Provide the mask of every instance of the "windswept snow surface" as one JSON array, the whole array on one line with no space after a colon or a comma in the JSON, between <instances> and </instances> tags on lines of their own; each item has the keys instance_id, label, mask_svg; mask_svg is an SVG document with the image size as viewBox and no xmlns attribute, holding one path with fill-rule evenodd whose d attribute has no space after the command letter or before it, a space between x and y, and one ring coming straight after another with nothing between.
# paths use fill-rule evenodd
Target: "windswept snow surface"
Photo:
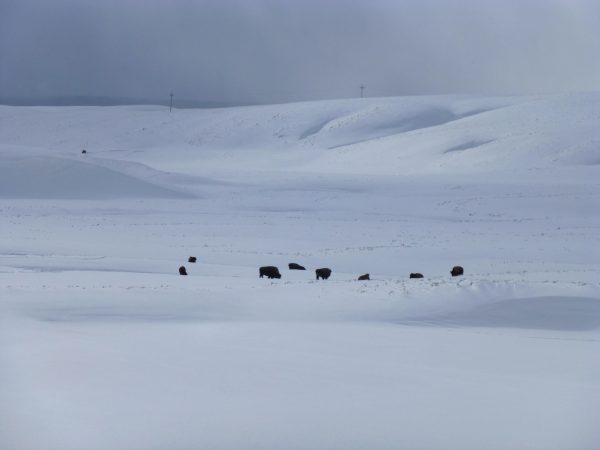
<instances>
[{"instance_id":1,"label":"windswept snow surface","mask_svg":"<svg viewBox=\"0 0 600 450\"><path fill-rule=\"evenodd\" d=\"M600 93L559 96L497 98L446 96L344 100L209 110L169 110L162 107L0 107L0 448L8 450L51 449L600 449ZM278 265L282 279L258 279L258 266ZM314 268L333 268L329 281L315 281ZM450 278L449 270L458 263L466 268L464 277ZM286 270L291 261L307 266L307 272ZM373 280L359 283L357 276L368 271ZM408 280L409 272L423 272L424 279ZM189 277L176 275L181 264L187 266ZM199 257L196 264L186 263L190 254Z\"/></svg>"}]
</instances>

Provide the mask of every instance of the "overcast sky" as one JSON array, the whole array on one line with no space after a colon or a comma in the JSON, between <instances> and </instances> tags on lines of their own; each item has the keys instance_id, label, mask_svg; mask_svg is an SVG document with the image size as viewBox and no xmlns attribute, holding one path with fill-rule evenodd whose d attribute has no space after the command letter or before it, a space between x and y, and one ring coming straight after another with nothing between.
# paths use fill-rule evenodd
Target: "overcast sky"
<instances>
[{"instance_id":1,"label":"overcast sky","mask_svg":"<svg viewBox=\"0 0 600 450\"><path fill-rule=\"evenodd\" d=\"M177 97L197 100L257 103L358 96L362 82L370 96L440 93L508 94L600 90L600 0L159 0L0 0L0 97L101 96L140 98L163 98L172 90Z\"/></svg>"}]
</instances>

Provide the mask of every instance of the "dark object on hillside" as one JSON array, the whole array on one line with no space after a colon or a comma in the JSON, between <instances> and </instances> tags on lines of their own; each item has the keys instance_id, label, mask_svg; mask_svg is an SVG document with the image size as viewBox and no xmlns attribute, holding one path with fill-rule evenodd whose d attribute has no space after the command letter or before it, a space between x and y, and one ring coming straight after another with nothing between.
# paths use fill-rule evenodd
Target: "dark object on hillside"
<instances>
[{"instance_id":1,"label":"dark object on hillside","mask_svg":"<svg viewBox=\"0 0 600 450\"><path fill-rule=\"evenodd\" d=\"M315 270L316 275L316 279L319 280L319 278L323 279L324 280L328 279L330 276L332 271L328 268L320 268Z\"/></svg>"},{"instance_id":2,"label":"dark object on hillside","mask_svg":"<svg viewBox=\"0 0 600 450\"><path fill-rule=\"evenodd\" d=\"M277 267L273 266L264 266L259 268L259 275L261 279L264 275L265 276L270 279L276 278L279 279L281 278L281 275Z\"/></svg>"},{"instance_id":3,"label":"dark object on hillside","mask_svg":"<svg viewBox=\"0 0 600 450\"><path fill-rule=\"evenodd\" d=\"M179 270L179 274L182 275L188 275L186 270L185 266L180 266Z\"/></svg>"},{"instance_id":4,"label":"dark object on hillside","mask_svg":"<svg viewBox=\"0 0 600 450\"><path fill-rule=\"evenodd\" d=\"M451 272L450 272L453 277L458 276L460 276L464 274L464 270L463 267L459 266L454 266Z\"/></svg>"},{"instance_id":5,"label":"dark object on hillside","mask_svg":"<svg viewBox=\"0 0 600 450\"><path fill-rule=\"evenodd\" d=\"M370 280L370 276L367 272L367 274L364 274L358 277L358 280L361 281L366 280Z\"/></svg>"},{"instance_id":6,"label":"dark object on hillside","mask_svg":"<svg viewBox=\"0 0 600 450\"><path fill-rule=\"evenodd\" d=\"M415 279L419 278L423 278L423 275L420 273L410 273L410 274L409 278L411 279L415 278Z\"/></svg>"},{"instance_id":7,"label":"dark object on hillside","mask_svg":"<svg viewBox=\"0 0 600 450\"><path fill-rule=\"evenodd\" d=\"M81 153L84 154L88 153L87 152L84 148Z\"/></svg>"},{"instance_id":8,"label":"dark object on hillside","mask_svg":"<svg viewBox=\"0 0 600 450\"><path fill-rule=\"evenodd\" d=\"M191 255L188 259L188 262L191 263L196 263L197 259L196 257L192 256Z\"/></svg>"},{"instance_id":9,"label":"dark object on hillside","mask_svg":"<svg viewBox=\"0 0 600 450\"><path fill-rule=\"evenodd\" d=\"M302 266L296 263L290 263L289 265L288 263L289 270L306 270L305 267Z\"/></svg>"}]
</instances>

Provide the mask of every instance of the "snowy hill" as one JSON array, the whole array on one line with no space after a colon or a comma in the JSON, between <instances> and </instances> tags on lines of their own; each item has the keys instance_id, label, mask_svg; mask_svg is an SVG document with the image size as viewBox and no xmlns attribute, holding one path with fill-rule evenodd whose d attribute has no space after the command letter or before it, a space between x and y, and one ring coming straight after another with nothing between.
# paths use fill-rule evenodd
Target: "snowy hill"
<instances>
[{"instance_id":1,"label":"snowy hill","mask_svg":"<svg viewBox=\"0 0 600 450\"><path fill-rule=\"evenodd\" d=\"M33 449L259 448L264 449L414 449L592 449L600 445L596 419L600 413L600 232L600 93L504 98L449 96L356 99L207 110L138 106L108 107L0 107L0 448ZM259 266L278 265L282 279L259 279ZM331 279L315 281L315 268L333 268ZM450 277L451 267L464 265L465 276ZM307 271L288 271L290 261L307 266ZM189 277L177 276L179 265L186 265ZM423 272L423 279L408 279L411 272ZM186 263L189 255L198 256L198 264ZM370 282L356 279L369 272Z\"/></svg>"},{"instance_id":2,"label":"snowy hill","mask_svg":"<svg viewBox=\"0 0 600 450\"><path fill-rule=\"evenodd\" d=\"M157 170L204 176L219 171L288 171L319 173L390 175L424 173L434 174L509 171L529 171L541 168L598 164L600 141L600 94L579 94L563 96L530 98L491 98L447 96L343 100L209 110L176 110L171 114L163 107L106 107L34 108L0 107L1 144L25 147L21 152L34 152L32 176L39 158L48 156L81 159L79 153L84 147L91 155L84 162L96 164L98 159L133 162L147 165ZM113 164L111 168L130 174L132 168Z\"/></svg>"}]
</instances>

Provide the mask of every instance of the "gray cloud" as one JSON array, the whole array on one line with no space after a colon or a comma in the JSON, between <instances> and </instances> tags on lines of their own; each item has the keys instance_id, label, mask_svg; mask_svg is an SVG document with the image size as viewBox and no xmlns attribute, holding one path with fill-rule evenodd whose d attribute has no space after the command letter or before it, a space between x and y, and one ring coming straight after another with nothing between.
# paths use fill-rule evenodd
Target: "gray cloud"
<instances>
[{"instance_id":1,"label":"gray cloud","mask_svg":"<svg viewBox=\"0 0 600 450\"><path fill-rule=\"evenodd\" d=\"M267 102L355 96L361 83L367 85L367 95L403 95L427 93L477 93L500 94L600 90L600 2L589 0L306 0L302 1L282 0L0 0L0 97L36 97L65 95L161 98L172 88L179 98L237 102Z\"/></svg>"}]
</instances>

